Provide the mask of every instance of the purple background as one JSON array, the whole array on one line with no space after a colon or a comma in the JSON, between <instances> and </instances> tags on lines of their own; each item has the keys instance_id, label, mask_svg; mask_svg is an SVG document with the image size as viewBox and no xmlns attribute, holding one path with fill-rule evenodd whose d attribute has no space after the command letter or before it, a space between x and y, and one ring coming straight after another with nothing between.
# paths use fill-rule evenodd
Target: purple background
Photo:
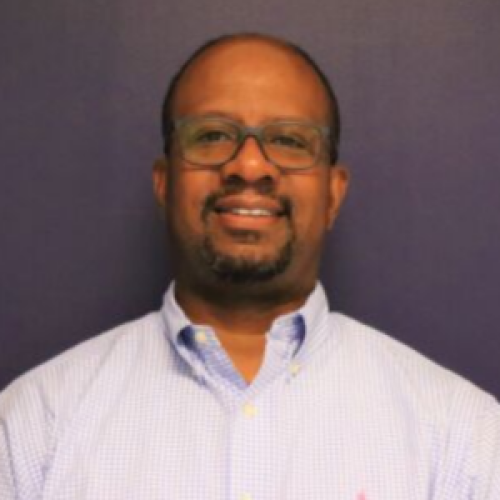
<instances>
[{"instance_id":1,"label":"purple background","mask_svg":"<svg viewBox=\"0 0 500 500\"><path fill-rule=\"evenodd\" d=\"M496 0L431 0L412 2L393 0L252 0L248 2L188 0L182 2L115 0L81 2L62 0L4 0L0 9L0 221L0 388L24 371L84 339L157 307L170 275L162 227L151 194L150 169L153 160L160 152L159 109L167 81L184 58L202 41L229 31L256 30L288 37L308 49L332 79L340 99L344 121L341 157L352 169L352 189L338 225L328 242L322 276L333 307L374 325L500 396L500 263L500 137L500 3Z\"/></svg>"}]
</instances>

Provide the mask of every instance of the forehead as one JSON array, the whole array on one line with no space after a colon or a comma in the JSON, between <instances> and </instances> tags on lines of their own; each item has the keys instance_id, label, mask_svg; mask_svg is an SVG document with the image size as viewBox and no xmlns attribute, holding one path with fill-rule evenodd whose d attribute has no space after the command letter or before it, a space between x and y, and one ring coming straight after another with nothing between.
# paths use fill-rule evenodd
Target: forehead
<instances>
[{"instance_id":1,"label":"forehead","mask_svg":"<svg viewBox=\"0 0 500 500\"><path fill-rule=\"evenodd\" d=\"M327 94L318 76L306 61L290 48L272 41L257 39L239 39L223 42L209 48L193 61L179 80L172 107L174 117L207 113L219 113L232 115L245 121L253 121L257 122L275 118L295 118L327 123L329 112L329 102Z\"/></svg>"}]
</instances>

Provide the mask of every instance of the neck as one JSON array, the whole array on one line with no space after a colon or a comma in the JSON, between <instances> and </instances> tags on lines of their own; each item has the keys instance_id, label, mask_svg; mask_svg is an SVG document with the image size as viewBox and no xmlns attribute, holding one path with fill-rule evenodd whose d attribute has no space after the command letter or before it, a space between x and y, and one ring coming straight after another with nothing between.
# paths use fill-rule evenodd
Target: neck
<instances>
[{"instance_id":1,"label":"neck","mask_svg":"<svg viewBox=\"0 0 500 500\"><path fill-rule=\"evenodd\" d=\"M219 290L205 290L201 287L188 286L181 280L177 280L175 290L176 300L192 323L212 326L221 344L244 379L249 383L256 375L261 365L264 355L266 339L265 335L269 330L273 321L278 317L296 310L303 305L312 288L297 290L293 294L293 289L288 287L287 293L280 293L275 289L270 293L260 284L261 293L252 293L251 287L240 285L247 293L235 290L226 284L223 291Z\"/></svg>"},{"instance_id":2,"label":"neck","mask_svg":"<svg viewBox=\"0 0 500 500\"><path fill-rule=\"evenodd\" d=\"M193 323L209 325L218 333L225 331L251 335L264 335L269 329L272 323L277 317L295 310L304 304L313 286L294 289L289 287L286 293L275 288L271 290L259 285L238 285L232 286L224 285L223 290L210 287L206 289L200 287L192 288L180 280L176 282L175 294L177 301L187 316Z\"/></svg>"}]
</instances>

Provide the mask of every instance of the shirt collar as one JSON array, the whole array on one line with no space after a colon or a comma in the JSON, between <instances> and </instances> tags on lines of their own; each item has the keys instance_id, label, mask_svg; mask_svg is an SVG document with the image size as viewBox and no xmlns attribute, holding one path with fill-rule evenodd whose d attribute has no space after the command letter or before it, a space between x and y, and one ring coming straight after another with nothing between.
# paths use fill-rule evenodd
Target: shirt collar
<instances>
[{"instance_id":1,"label":"shirt collar","mask_svg":"<svg viewBox=\"0 0 500 500\"><path fill-rule=\"evenodd\" d=\"M283 332L284 327L298 321L303 323L301 344L302 342L303 346L301 350L301 357L313 350L321 341L325 330L322 326L327 322L328 318L329 308L327 298L323 287L318 281L316 285L304 304L304 305L297 310L278 317L274 321L270 330L270 336L275 332ZM185 329L194 326L187 317L184 312L175 299L175 282L172 282L165 294L161 313L166 325L166 333L170 340L177 346L181 341L180 336ZM286 329L292 331L297 331L297 329Z\"/></svg>"}]
</instances>

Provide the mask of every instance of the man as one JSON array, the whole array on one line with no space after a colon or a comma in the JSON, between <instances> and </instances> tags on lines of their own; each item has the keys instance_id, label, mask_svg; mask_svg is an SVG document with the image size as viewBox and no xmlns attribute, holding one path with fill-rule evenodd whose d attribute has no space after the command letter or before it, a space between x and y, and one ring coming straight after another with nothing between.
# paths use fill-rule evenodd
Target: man
<instances>
[{"instance_id":1,"label":"man","mask_svg":"<svg viewBox=\"0 0 500 500\"><path fill-rule=\"evenodd\" d=\"M500 500L500 408L492 397L378 332L338 314L329 313L325 295L317 279L322 243L337 214L347 187L348 173L336 162L339 128L337 102L326 78L305 53L283 41L258 35L237 35L216 40L197 51L174 79L164 105L165 157L154 165L154 191L164 211L175 256L175 283L169 288L161 311L107 333L76 348L24 376L5 391L0 400L0 498L28 500L139 499L329 500Z\"/></svg>"}]
</instances>

